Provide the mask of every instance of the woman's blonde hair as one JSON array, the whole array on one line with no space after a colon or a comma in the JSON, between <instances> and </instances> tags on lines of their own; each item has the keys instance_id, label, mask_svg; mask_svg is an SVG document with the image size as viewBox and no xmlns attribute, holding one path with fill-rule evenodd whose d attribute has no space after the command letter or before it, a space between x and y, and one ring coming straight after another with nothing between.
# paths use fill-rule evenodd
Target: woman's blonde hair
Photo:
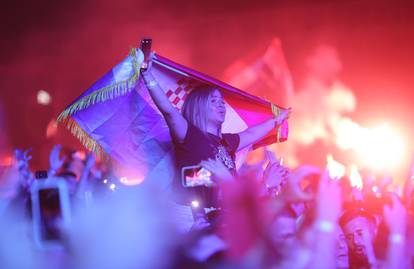
<instances>
[{"instance_id":1,"label":"woman's blonde hair","mask_svg":"<svg viewBox=\"0 0 414 269\"><path fill-rule=\"evenodd\" d=\"M205 86L193 89L188 95L185 100L182 109L182 114L187 121L200 129L203 133L207 133L207 116L210 97L215 91L220 91L216 88L211 86Z\"/></svg>"}]
</instances>

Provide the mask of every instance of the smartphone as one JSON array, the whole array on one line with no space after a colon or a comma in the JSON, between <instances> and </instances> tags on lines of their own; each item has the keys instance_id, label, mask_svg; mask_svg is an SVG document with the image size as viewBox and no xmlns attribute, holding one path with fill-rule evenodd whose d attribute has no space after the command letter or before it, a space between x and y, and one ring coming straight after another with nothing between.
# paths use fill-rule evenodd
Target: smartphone
<instances>
[{"instance_id":1,"label":"smartphone","mask_svg":"<svg viewBox=\"0 0 414 269\"><path fill-rule=\"evenodd\" d=\"M199 165L194 165L196 166L187 166L182 168L182 174L181 172L182 179L182 183L184 187L195 187L204 186L208 187L216 185L215 184L212 179L212 175L210 171L207 170Z\"/></svg>"},{"instance_id":2,"label":"smartphone","mask_svg":"<svg viewBox=\"0 0 414 269\"><path fill-rule=\"evenodd\" d=\"M142 39L141 42L140 48L144 55L144 60L141 66L141 70L145 72L148 67L148 64L151 52L152 40L153 39L146 38L144 39Z\"/></svg>"},{"instance_id":3,"label":"smartphone","mask_svg":"<svg viewBox=\"0 0 414 269\"><path fill-rule=\"evenodd\" d=\"M69 225L70 221L70 203L68 189L65 179L56 177L34 182L31 188L32 211L34 238L37 245L40 249L63 248L61 227Z\"/></svg>"},{"instance_id":4,"label":"smartphone","mask_svg":"<svg viewBox=\"0 0 414 269\"><path fill-rule=\"evenodd\" d=\"M48 177L48 171L44 170L39 170L35 172L35 178L38 179L43 179Z\"/></svg>"}]
</instances>

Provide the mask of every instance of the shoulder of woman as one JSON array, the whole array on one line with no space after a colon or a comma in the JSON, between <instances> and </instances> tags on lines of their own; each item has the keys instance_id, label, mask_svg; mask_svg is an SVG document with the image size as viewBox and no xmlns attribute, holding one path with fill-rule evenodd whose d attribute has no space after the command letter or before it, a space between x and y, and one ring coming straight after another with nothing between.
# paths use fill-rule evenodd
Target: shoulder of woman
<instances>
[{"instance_id":1,"label":"shoulder of woman","mask_svg":"<svg viewBox=\"0 0 414 269\"><path fill-rule=\"evenodd\" d=\"M221 135L223 136L223 137L228 144L231 150L232 151L236 151L240 142L240 138L239 134L235 133L237 134L230 133L226 133Z\"/></svg>"},{"instance_id":2,"label":"shoulder of woman","mask_svg":"<svg viewBox=\"0 0 414 269\"><path fill-rule=\"evenodd\" d=\"M187 130L183 141L180 142L176 141L173 137L174 142L181 145L188 144L195 142L199 143L203 136L203 135L202 131L191 123L187 121Z\"/></svg>"}]
</instances>

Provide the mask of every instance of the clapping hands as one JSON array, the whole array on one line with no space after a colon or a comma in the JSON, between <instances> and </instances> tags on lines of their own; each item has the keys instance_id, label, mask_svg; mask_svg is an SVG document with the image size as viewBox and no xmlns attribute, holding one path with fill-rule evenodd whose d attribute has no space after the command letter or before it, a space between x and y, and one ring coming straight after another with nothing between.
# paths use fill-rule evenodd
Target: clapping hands
<instances>
[{"instance_id":1,"label":"clapping hands","mask_svg":"<svg viewBox=\"0 0 414 269\"><path fill-rule=\"evenodd\" d=\"M287 182L289 174L289 169L281 165L277 162L276 162L272 164L269 164L266 168L263 173L263 183L268 191L275 190L280 190L281 187Z\"/></svg>"}]
</instances>

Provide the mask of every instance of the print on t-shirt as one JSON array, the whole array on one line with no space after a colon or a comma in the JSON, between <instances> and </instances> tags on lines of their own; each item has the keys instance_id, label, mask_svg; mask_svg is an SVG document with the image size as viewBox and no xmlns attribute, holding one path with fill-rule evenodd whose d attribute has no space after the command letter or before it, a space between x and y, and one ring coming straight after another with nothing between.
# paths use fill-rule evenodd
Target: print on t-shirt
<instances>
[{"instance_id":1,"label":"print on t-shirt","mask_svg":"<svg viewBox=\"0 0 414 269\"><path fill-rule=\"evenodd\" d=\"M224 146L220 144L221 145L216 146L215 149L215 159L220 161L230 170L234 170L235 168L235 164L228 151Z\"/></svg>"}]
</instances>

